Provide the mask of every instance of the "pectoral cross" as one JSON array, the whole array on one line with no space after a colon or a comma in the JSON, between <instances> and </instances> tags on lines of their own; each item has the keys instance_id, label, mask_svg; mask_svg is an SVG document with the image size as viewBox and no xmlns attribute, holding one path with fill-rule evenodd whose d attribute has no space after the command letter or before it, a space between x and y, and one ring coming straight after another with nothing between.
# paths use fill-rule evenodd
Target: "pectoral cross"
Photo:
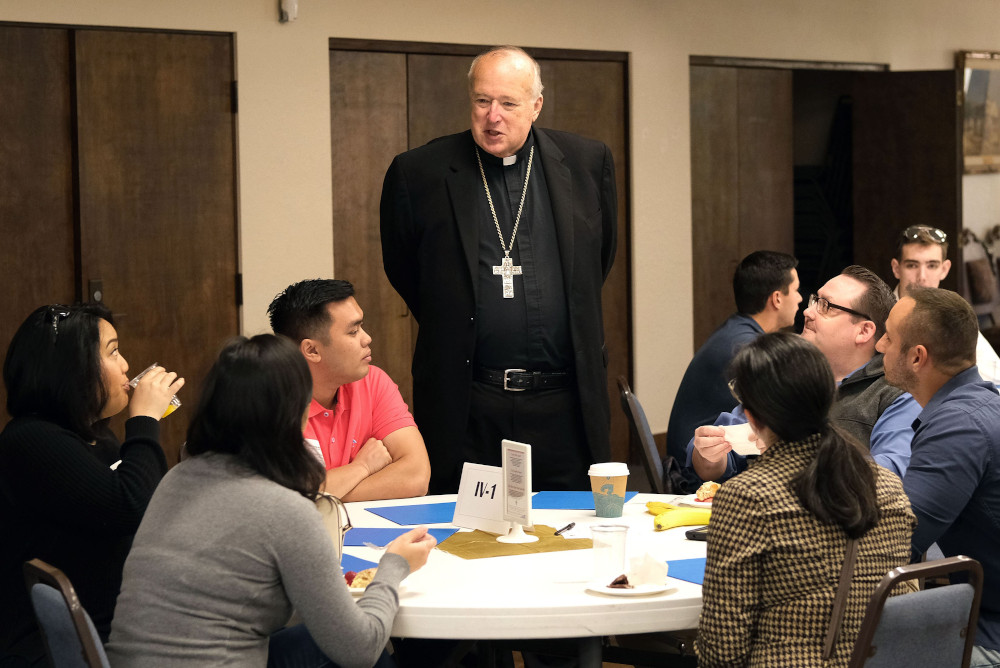
<instances>
[{"instance_id":1,"label":"pectoral cross","mask_svg":"<svg viewBox=\"0 0 1000 668\"><path fill-rule=\"evenodd\" d=\"M514 298L513 275L522 275L522 267L513 265L512 257L506 256L502 258L501 265L492 266L493 274L502 276L502 282L503 298Z\"/></svg>"}]
</instances>

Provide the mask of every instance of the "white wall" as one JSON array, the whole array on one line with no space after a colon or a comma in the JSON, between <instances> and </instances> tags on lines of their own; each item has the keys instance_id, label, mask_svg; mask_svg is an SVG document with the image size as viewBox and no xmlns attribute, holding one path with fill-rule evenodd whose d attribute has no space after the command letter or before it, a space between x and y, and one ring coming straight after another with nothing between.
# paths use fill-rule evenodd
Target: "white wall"
<instances>
[{"instance_id":1,"label":"white wall","mask_svg":"<svg viewBox=\"0 0 1000 668\"><path fill-rule=\"evenodd\" d=\"M327 38L340 37L464 43L513 43L527 46L627 51L631 53L631 90L634 318L637 393L641 396L654 431L665 431L672 398L691 353L690 157L688 108L688 55L889 63L894 70L952 68L954 50L1000 49L1000 4L993 0L964 0L960 4L928 0L643 0L514 0L490 5L459 0L300 0L298 21L282 25L277 22L277 0L0 0L0 20L220 31L235 33L240 87L239 154L241 236L240 254L245 283L244 331L251 333L267 329L264 311L272 296L295 279L332 274L331 183Z\"/></svg>"}]
</instances>

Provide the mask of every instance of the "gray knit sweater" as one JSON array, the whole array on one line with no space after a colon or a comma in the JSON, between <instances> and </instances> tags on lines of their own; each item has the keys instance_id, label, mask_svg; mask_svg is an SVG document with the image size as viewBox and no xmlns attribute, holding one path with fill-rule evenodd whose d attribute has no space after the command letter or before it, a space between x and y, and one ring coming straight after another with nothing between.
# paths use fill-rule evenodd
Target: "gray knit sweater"
<instances>
[{"instance_id":1,"label":"gray knit sweater","mask_svg":"<svg viewBox=\"0 0 1000 668\"><path fill-rule=\"evenodd\" d=\"M405 558L388 552L382 557L376 578L360 601L353 600L341 575L330 538L313 503L295 492L246 470L230 455L208 454L181 462L164 477L149 505L125 565L122 589L117 603L107 652L113 668L137 666L265 666L269 635L287 623L294 608L326 655L342 667L372 667L386 644L398 605L398 584L410 572Z\"/></svg>"}]
</instances>

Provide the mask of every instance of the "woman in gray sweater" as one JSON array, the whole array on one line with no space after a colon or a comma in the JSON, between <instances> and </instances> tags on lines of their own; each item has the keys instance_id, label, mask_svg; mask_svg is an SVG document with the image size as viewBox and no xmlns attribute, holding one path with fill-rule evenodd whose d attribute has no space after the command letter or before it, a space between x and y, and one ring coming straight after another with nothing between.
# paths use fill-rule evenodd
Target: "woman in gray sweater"
<instances>
[{"instance_id":1,"label":"woman in gray sweater","mask_svg":"<svg viewBox=\"0 0 1000 668\"><path fill-rule=\"evenodd\" d=\"M384 651L398 604L398 584L409 573L423 566L435 541L422 526L391 542L380 562L377 575L359 602L352 599L315 502L325 472L303 444L302 427L311 396L311 378L303 357L290 341L267 334L247 339L241 337L225 347L209 374L188 434L187 449L192 456L168 472L152 498L128 557L107 650L112 666L343 666L392 665ZM305 624L285 628L294 610Z\"/></svg>"}]
</instances>

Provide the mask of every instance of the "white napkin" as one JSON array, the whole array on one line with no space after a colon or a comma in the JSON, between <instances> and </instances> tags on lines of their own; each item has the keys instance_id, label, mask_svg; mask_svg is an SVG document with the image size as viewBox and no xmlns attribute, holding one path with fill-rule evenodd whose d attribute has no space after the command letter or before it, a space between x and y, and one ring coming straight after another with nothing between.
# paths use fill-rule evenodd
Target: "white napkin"
<instances>
[{"instance_id":1,"label":"white napkin","mask_svg":"<svg viewBox=\"0 0 1000 668\"><path fill-rule=\"evenodd\" d=\"M748 438L753 432L749 423L743 424L722 426L725 433L725 439L732 447L733 452L743 456L752 455L760 455L761 452L757 446L756 441L752 441Z\"/></svg>"},{"instance_id":2,"label":"white napkin","mask_svg":"<svg viewBox=\"0 0 1000 668\"><path fill-rule=\"evenodd\" d=\"M631 585L636 586L648 584L653 585L664 585L668 572L668 565L663 561L655 558L647 552L640 556L630 558L629 563L629 570L627 574L628 580Z\"/></svg>"}]
</instances>

